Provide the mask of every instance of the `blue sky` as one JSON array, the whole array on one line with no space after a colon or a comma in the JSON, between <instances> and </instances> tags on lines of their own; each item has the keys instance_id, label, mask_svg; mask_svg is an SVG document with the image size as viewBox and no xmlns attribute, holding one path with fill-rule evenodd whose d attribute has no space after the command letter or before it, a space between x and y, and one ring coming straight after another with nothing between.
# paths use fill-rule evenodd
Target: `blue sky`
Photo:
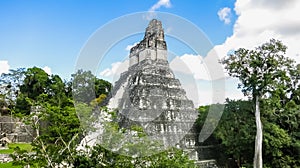
<instances>
[{"instance_id":1,"label":"blue sky","mask_svg":"<svg viewBox=\"0 0 300 168\"><path fill-rule=\"evenodd\" d=\"M77 57L82 47L91 35L100 27L114 19L127 14L146 11L150 9L158 0L152 0L144 1L140 0L116 1L104 1L62 0L58 1L50 0L41 1L33 0L1 0L0 5L0 60L7 60L10 68L28 67L37 66L42 68L46 66L51 68L52 73L60 75L67 80L73 72ZM198 1L187 2L178 0L172 0L170 8L162 7L156 11L167 12L183 17L195 24L209 37L213 44L222 44L226 38L232 34L232 30L233 24L224 24L218 17L217 13L221 8L228 7L232 8L234 4L234 0ZM119 55L127 54L129 52L123 49ZM235 16L233 12L231 19L234 20Z\"/></svg>"},{"instance_id":2,"label":"blue sky","mask_svg":"<svg viewBox=\"0 0 300 168\"><path fill-rule=\"evenodd\" d=\"M203 99L199 100L200 104L208 104L213 91L210 84L214 79L210 78L205 62L214 62L216 66L219 61L212 56L217 55L221 57L226 56L228 52L241 47L251 49L273 38L281 40L288 48L286 56L291 58L300 63L300 49L299 45L300 37L300 0L294 0L287 1L281 0L212 0L208 1L156 0L113 0L109 1L91 0L45 0L41 1L35 0L0 0L0 73L5 73L8 69L25 68L36 66L59 75L64 79L69 80L71 75L74 71L78 56L82 48L99 28L106 25L115 19L126 15L138 12L146 12L150 10L158 12L165 12L179 16L189 21L203 31L212 43L211 49L205 53L193 53L189 49L179 42L167 36L168 50L173 52L173 57L182 62L189 68L195 79L199 94ZM124 67L129 52L126 48L144 38L142 33L122 40L111 48L107 54L106 59L102 62L96 75L108 79L116 75L116 69ZM240 91L236 89L237 80L225 76L226 87L224 91L226 96L235 99L243 97ZM120 30L125 27L119 26Z\"/></svg>"}]
</instances>

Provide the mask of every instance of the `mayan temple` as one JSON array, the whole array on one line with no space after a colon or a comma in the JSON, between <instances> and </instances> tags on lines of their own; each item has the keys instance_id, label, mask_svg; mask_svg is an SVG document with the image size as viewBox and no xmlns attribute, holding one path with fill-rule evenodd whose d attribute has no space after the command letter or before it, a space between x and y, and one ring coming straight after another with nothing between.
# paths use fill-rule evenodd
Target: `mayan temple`
<instances>
[{"instance_id":1,"label":"mayan temple","mask_svg":"<svg viewBox=\"0 0 300 168\"><path fill-rule=\"evenodd\" d=\"M143 127L149 137L153 139L161 140L166 147L175 146L182 148L189 153L191 159L198 160L198 155L195 149L196 139L196 135L193 126L198 114L194 107L193 102L187 98L185 90L182 87L180 81L176 78L169 65L167 58L168 52L161 21L153 19L146 29L144 37L138 44L131 48L129 58L130 65L128 71L121 73L119 80L115 83L108 106L119 110L120 118L120 125L123 127L128 127L132 124L138 124Z\"/></svg>"}]
</instances>

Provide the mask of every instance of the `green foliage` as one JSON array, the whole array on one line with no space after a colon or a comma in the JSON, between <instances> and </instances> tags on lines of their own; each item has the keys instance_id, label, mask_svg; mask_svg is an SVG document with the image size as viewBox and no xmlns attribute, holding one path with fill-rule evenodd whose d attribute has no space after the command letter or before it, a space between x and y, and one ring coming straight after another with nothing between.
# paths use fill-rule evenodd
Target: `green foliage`
<instances>
[{"instance_id":1,"label":"green foliage","mask_svg":"<svg viewBox=\"0 0 300 168\"><path fill-rule=\"evenodd\" d=\"M300 148L299 143L300 138L298 121L300 116L299 110L300 106L298 105L292 100L283 104L275 98L270 97L270 98L261 100L261 110L264 133L263 141L264 151L263 156L264 160L264 167L296 167L300 166L299 159ZM203 144L207 144L213 143L217 145L219 141L222 147L220 151L224 151L225 158L234 158L239 166L249 167L253 166L252 160L253 158L253 146L255 139L255 125L253 107L251 101L233 100L227 100L224 109L223 114L218 126L211 137ZM205 120L210 107L211 106L201 106L199 109L199 117L197 120L198 128L202 126ZM226 160L220 160L221 164L227 161Z\"/></svg>"},{"instance_id":2,"label":"green foliage","mask_svg":"<svg viewBox=\"0 0 300 168\"><path fill-rule=\"evenodd\" d=\"M276 99L269 98L269 99L262 99L261 109L264 135L263 140L264 151L263 156L264 160L264 167L280 168L283 167L297 167L300 165L299 160L300 147L299 142L300 138L298 122L300 113L299 110L300 106L295 104L293 100L279 106L273 104L277 104ZM253 108L251 101L233 100L227 100L223 113L223 114L218 126L208 141L220 142L222 147L221 151L224 151L225 158L234 158L239 166L249 167L253 166L252 160L254 151L253 146L255 139L255 125ZM204 123L207 114L209 110L209 106L202 106L198 108L200 116L197 121L200 125Z\"/></svg>"},{"instance_id":3,"label":"green foliage","mask_svg":"<svg viewBox=\"0 0 300 168\"><path fill-rule=\"evenodd\" d=\"M263 122L265 126L264 129L265 134L264 139L265 152L264 157L270 162L266 162L265 167L296 167L300 165L299 154L299 147L296 147L300 140L300 136L296 136L299 131L299 126L298 122L300 118L300 106L296 104L293 100L283 103L277 99L271 98L263 101L262 108L263 106ZM273 104L277 104L276 106Z\"/></svg>"},{"instance_id":4,"label":"green foliage","mask_svg":"<svg viewBox=\"0 0 300 168\"><path fill-rule=\"evenodd\" d=\"M249 158L249 155L252 154L253 150L249 144L254 144L255 126L255 122L253 117L253 113L251 104L247 101L230 101L228 100L225 107L222 118L217 129L215 133L216 137L222 139L222 144L230 149L226 152L238 159L241 158L240 154L244 154L243 158Z\"/></svg>"},{"instance_id":5,"label":"green foliage","mask_svg":"<svg viewBox=\"0 0 300 168\"><path fill-rule=\"evenodd\" d=\"M8 149L2 149L0 150L0 154L11 154L15 151L13 150L18 147L19 148L22 150L24 150L30 152L32 150L32 146L30 144L26 143L10 143L12 144L8 144Z\"/></svg>"},{"instance_id":6,"label":"green foliage","mask_svg":"<svg viewBox=\"0 0 300 168\"><path fill-rule=\"evenodd\" d=\"M180 149L172 148L163 152L148 156L140 157L132 157L118 154L106 149L99 145L96 145L92 150L91 154L87 156L85 153L79 153L76 157L74 164L75 167L109 167L120 168L127 167L125 168L148 167L150 168L161 167L188 168L195 168L193 161L189 160L188 156Z\"/></svg>"},{"instance_id":7,"label":"green foliage","mask_svg":"<svg viewBox=\"0 0 300 168\"><path fill-rule=\"evenodd\" d=\"M16 114L20 115L18 116L29 115L31 110L31 105L32 107L33 103L31 99L22 94L20 94L17 99L16 102L15 108L14 109Z\"/></svg>"},{"instance_id":8,"label":"green foliage","mask_svg":"<svg viewBox=\"0 0 300 168\"><path fill-rule=\"evenodd\" d=\"M100 97L102 94L102 96L104 95L108 95L110 91L112 88L112 87L111 83L102 79L95 78L94 80L95 82L95 91L96 97Z\"/></svg>"},{"instance_id":9,"label":"green foliage","mask_svg":"<svg viewBox=\"0 0 300 168\"><path fill-rule=\"evenodd\" d=\"M246 96L251 96L252 100L255 105L255 111L256 129L257 127L255 142L254 163L254 167L263 167L262 159L263 151L262 153L263 133L263 128L261 120L261 111L260 101L266 97L271 97L275 100L279 100L283 102L287 101L287 95L292 94L293 87L298 83L299 75L297 75L298 70L294 63L296 62L284 56L287 47L277 40L271 39L269 42L265 43L253 50L241 48L236 51L227 58L225 58L220 62L224 65L230 76L238 78L241 82L238 86ZM280 107L280 103L277 102L276 105Z\"/></svg>"},{"instance_id":10,"label":"green foliage","mask_svg":"<svg viewBox=\"0 0 300 168\"><path fill-rule=\"evenodd\" d=\"M61 108L54 106L46 105L43 113L39 114L39 121L36 127L40 128L41 135L36 138L32 144L32 154L18 148L17 148L13 156L15 164L24 166L26 165L30 165L34 167L53 167L61 165L69 166L82 167L144 167L148 165L147 167L194 167L193 161L189 160L187 155L182 150L176 149L170 149L166 151L162 150L162 145L157 142L154 142L148 139L142 128L136 125L129 130L119 127L118 123L107 119L103 126L104 131L101 135L100 144L102 144L91 147L86 146L87 150L78 150L77 147L80 140L79 137L81 130L78 124L78 118L76 117L74 108ZM91 111L91 107L82 103L77 110L83 110L88 115ZM101 114L113 118L115 113L103 108ZM46 127L42 127L41 122L46 121ZM128 140L128 135L132 138Z\"/></svg>"},{"instance_id":11,"label":"green foliage","mask_svg":"<svg viewBox=\"0 0 300 168\"><path fill-rule=\"evenodd\" d=\"M141 137L139 138L144 137L146 136L146 134L143 129L143 128L137 125L132 125L130 129L131 130L135 132L136 134L137 132L138 137Z\"/></svg>"},{"instance_id":12,"label":"green foliage","mask_svg":"<svg viewBox=\"0 0 300 168\"><path fill-rule=\"evenodd\" d=\"M13 110L16 103L16 100L17 98L20 93L20 86L22 85L24 76L25 70L24 68L20 68L16 70L10 70L8 74L1 74L0 79L0 112L2 115L6 115L11 114L11 113Z\"/></svg>"},{"instance_id":13,"label":"green foliage","mask_svg":"<svg viewBox=\"0 0 300 168\"><path fill-rule=\"evenodd\" d=\"M31 99L36 100L36 99L39 95L43 93L47 93L48 86L50 82L49 75L43 70L40 68L35 67L31 68L28 68L26 72L25 73L25 77L23 85L20 86L20 91L27 97Z\"/></svg>"},{"instance_id":14,"label":"green foliage","mask_svg":"<svg viewBox=\"0 0 300 168\"><path fill-rule=\"evenodd\" d=\"M94 130L92 126L91 128L91 122L92 124L95 120L96 122L96 118L93 114L93 112L94 108L84 103L77 103L75 106L78 118L80 120L81 128L86 132L92 131Z\"/></svg>"},{"instance_id":15,"label":"green foliage","mask_svg":"<svg viewBox=\"0 0 300 168\"><path fill-rule=\"evenodd\" d=\"M45 71L36 67L27 69L24 73L24 80L20 86L19 84L20 92L16 98L16 102L14 108L13 108L15 115L20 116L29 116L32 106L38 106L42 104L50 104L54 106L62 107L73 106L73 100L68 87L69 87L68 83L62 81L62 79L57 75L53 75L49 76Z\"/></svg>"},{"instance_id":16,"label":"green foliage","mask_svg":"<svg viewBox=\"0 0 300 168\"><path fill-rule=\"evenodd\" d=\"M25 75L25 69L23 68L18 68L17 70L13 70L11 69L8 74L1 74L0 79L0 95L5 95L5 100L9 105L13 105L15 104L15 100L18 95L20 91L20 87L23 83L23 82Z\"/></svg>"},{"instance_id":17,"label":"green foliage","mask_svg":"<svg viewBox=\"0 0 300 168\"><path fill-rule=\"evenodd\" d=\"M199 134L199 138L197 142L196 140L196 145L203 146L215 145L219 143L217 139L213 136L206 137L206 139L201 141L201 131L203 131L205 122L211 124L208 126L211 126L215 124L217 127L219 121L216 121L215 117L210 117L209 115L208 117L209 111L211 116L217 113L221 112L222 108L223 110L223 105L220 106L220 104L212 104L214 105L210 105L202 106L198 107L198 110L199 114L195 124L196 124L196 130ZM210 119L208 118L209 116L210 118ZM205 130L204 132L206 133ZM214 109L211 109L212 108Z\"/></svg>"},{"instance_id":18,"label":"green foliage","mask_svg":"<svg viewBox=\"0 0 300 168\"><path fill-rule=\"evenodd\" d=\"M90 103L93 99L97 98L102 94L107 95L110 91L112 87L112 85L108 82L104 80L100 79L99 79L92 74L91 71L87 71L79 70L74 74L72 74L73 95L73 96L76 102Z\"/></svg>"},{"instance_id":19,"label":"green foliage","mask_svg":"<svg viewBox=\"0 0 300 168\"><path fill-rule=\"evenodd\" d=\"M291 138L287 133L286 131L281 128L277 125L273 123L265 123L264 126L264 133L265 131L264 138L264 146L266 150L265 155L266 157L271 156L272 160L274 161L283 157L283 153L282 149L284 149L290 146L291 142Z\"/></svg>"},{"instance_id":20,"label":"green foliage","mask_svg":"<svg viewBox=\"0 0 300 168\"><path fill-rule=\"evenodd\" d=\"M237 162L239 166L248 166L252 162L253 152L254 139L255 135L255 124L253 111L251 102L247 101L238 100L238 101L229 100L227 99L221 120L220 120L218 125L213 134L207 141L221 142L222 147L220 150L224 151L226 158L234 158ZM209 110L210 106L200 106L199 109L200 116L204 116L197 119L197 124L203 125L205 118L205 114L207 114ZM221 164L224 164L224 161L220 161Z\"/></svg>"},{"instance_id":21,"label":"green foliage","mask_svg":"<svg viewBox=\"0 0 300 168\"><path fill-rule=\"evenodd\" d=\"M22 168L22 166L14 166L12 162L7 162L9 163L0 163L0 168Z\"/></svg>"},{"instance_id":22,"label":"green foliage","mask_svg":"<svg viewBox=\"0 0 300 168\"><path fill-rule=\"evenodd\" d=\"M66 85L58 75L52 75L50 79L50 83L47 90L48 90L47 94L50 99L51 104L61 107L69 106L73 106L72 105L70 102L67 91L66 90Z\"/></svg>"},{"instance_id":23,"label":"green foliage","mask_svg":"<svg viewBox=\"0 0 300 168\"><path fill-rule=\"evenodd\" d=\"M37 115L36 119L34 121L30 116L28 121L33 128L37 129L37 136L32 143L32 151L33 152L29 153L23 150L15 150L16 153L13 155L15 164L19 164L23 166L28 165L40 167L54 167L64 161L72 161L72 155L75 151L78 143L80 133L80 123L77 117L74 107L63 107L53 106L49 104L45 104L42 108L44 108Z\"/></svg>"},{"instance_id":24,"label":"green foliage","mask_svg":"<svg viewBox=\"0 0 300 168\"><path fill-rule=\"evenodd\" d=\"M239 85L239 87L245 95L255 96L262 96L266 93L280 92L288 90L292 83L290 76L290 73L294 73L295 70L294 61L288 58L284 55L286 51L287 47L277 40L271 39L270 41L258 47L254 50L250 50L241 48L236 51L227 58L222 60L221 63L225 65L225 69L228 71L229 75L233 77L237 77L241 82Z\"/></svg>"},{"instance_id":25,"label":"green foliage","mask_svg":"<svg viewBox=\"0 0 300 168\"><path fill-rule=\"evenodd\" d=\"M57 106L52 106L47 104L47 105L43 107L47 110L43 113L39 114L39 116L40 122L44 122L46 125L46 127L42 127L41 126L40 131L44 133L39 137L46 139L45 140L47 139L46 143L52 143L50 144L56 143L56 144L70 141L74 135L79 133L79 129L80 123L77 117L76 112L74 107L67 107L61 108Z\"/></svg>"},{"instance_id":26,"label":"green foliage","mask_svg":"<svg viewBox=\"0 0 300 168\"><path fill-rule=\"evenodd\" d=\"M101 95L98 96L100 97L93 99L90 103L90 105L94 107L99 106L100 106L107 97L105 94L101 94Z\"/></svg>"}]
</instances>

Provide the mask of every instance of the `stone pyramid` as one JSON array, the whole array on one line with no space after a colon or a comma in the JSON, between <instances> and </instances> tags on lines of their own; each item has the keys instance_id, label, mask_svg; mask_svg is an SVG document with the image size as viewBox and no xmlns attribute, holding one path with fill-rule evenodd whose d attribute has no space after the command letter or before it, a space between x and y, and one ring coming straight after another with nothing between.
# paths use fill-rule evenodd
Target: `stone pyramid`
<instances>
[{"instance_id":1,"label":"stone pyramid","mask_svg":"<svg viewBox=\"0 0 300 168\"><path fill-rule=\"evenodd\" d=\"M167 58L168 52L161 21L152 19L146 29L143 40L141 41L130 50L128 71L122 73L119 79L115 84L110 96L108 107L118 109L120 121L119 122L122 127L129 127L133 124L137 124L143 127L148 136L156 140L161 140L166 147L177 146L189 151L193 159L197 159L195 152L196 135L193 126L198 114L194 107L193 102L187 98L185 90L182 87L180 81L176 78L169 65Z\"/></svg>"}]
</instances>

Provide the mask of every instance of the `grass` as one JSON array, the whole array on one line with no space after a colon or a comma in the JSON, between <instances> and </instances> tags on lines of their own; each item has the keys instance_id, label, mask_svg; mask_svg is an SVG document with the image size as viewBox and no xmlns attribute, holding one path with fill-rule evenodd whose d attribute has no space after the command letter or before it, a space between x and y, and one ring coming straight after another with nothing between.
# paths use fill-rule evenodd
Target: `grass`
<instances>
[{"instance_id":1,"label":"grass","mask_svg":"<svg viewBox=\"0 0 300 168\"><path fill-rule=\"evenodd\" d=\"M14 152L14 148L18 147L22 150L31 151L32 147L29 143L12 143L8 145L8 149L4 149L0 150L0 154L12 154Z\"/></svg>"},{"instance_id":2,"label":"grass","mask_svg":"<svg viewBox=\"0 0 300 168\"><path fill-rule=\"evenodd\" d=\"M31 151L32 147L29 143L12 143L8 145L8 149L3 149L1 150L0 148L0 154L12 154L14 152L14 148L18 147L22 150ZM22 166L14 166L13 167L12 162L7 162L9 163L0 163L0 168L22 168Z\"/></svg>"},{"instance_id":3,"label":"grass","mask_svg":"<svg viewBox=\"0 0 300 168\"><path fill-rule=\"evenodd\" d=\"M9 163L0 163L0 168L22 168L22 166L14 166L13 167L12 162L7 162Z\"/></svg>"}]
</instances>

